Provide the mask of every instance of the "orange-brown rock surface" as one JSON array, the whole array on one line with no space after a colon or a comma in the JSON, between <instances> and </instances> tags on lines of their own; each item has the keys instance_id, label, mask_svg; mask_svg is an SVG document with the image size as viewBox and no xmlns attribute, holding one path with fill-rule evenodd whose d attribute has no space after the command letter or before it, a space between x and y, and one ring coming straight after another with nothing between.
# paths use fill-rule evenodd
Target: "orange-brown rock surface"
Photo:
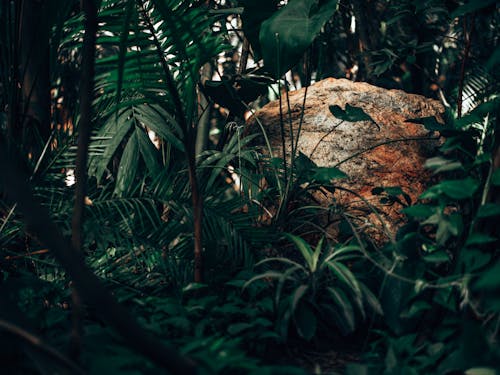
<instances>
[{"instance_id":1,"label":"orange-brown rock surface","mask_svg":"<svg viewBox=\"0 0 500 375\"><path fill-rule=\"evenodd\" d=\"M380 197L372 195L372 189L379 186L386 187L400 186L413 202L423 192L430 176L424 168L424 162L434 151L438 141L426 139L431 135L422 125L406 121L410 119L432 116L438 117L444 112L444 108L438 101L397 90L388 90L365 83L357 83L344 79L329 78L316 83L308 88L298 149L313 160L319 166L336 166L349 175L349 179L340 181L335 183L355 193L337 190L335 196L324 199L324 204L334 204L357 212L360 225L363 220L370 220L376 227L380 222L357 194L375 206L385 220L390 232L394 233L402 218L399 212L401 205L397 204L390 206L379 203ZM265 106L256 113L264 127L276 153L281 151L280 118L279 101L273 101ZM347 104L360 108L375 121L348 122L335 118L328 107L336 105L344 109ZM292 126L296 135L301 115L305 89L289 92ZM288 128L288 105L285 98L282 103L286 131ZM252 129L258 129L254 118L248 121ZM408 138L418 138L421 140L401 140ZM384 141L389 143L375 147ZM345 160L358 153L356 157Z\"/></svg>"}]
</instances>

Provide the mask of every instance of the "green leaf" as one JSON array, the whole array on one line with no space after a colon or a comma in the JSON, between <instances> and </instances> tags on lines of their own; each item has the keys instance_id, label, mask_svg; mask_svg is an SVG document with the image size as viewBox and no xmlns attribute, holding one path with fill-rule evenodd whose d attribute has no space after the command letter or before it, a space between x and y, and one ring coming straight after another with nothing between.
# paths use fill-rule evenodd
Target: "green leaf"
<instances>
[{"instance_id":1,"label":"green leaf","mask_svg":"<svg viewBox=\"0 0 500 375\"><path fill-rule=\"evenodd\" d=\"M294 319L296 326L298 334L303 338L308 341L312 339L316 333L317 325L317 319L314 313L307 303L301 303L296 310L294 314Z\"/></svg>"},{"instance_id":2,"label":"green leaf","mask_svg":"<svg viewBox=\"0 0 500 375\"><path fill-rule=\"evenodd\" d=\"M294 313L299 303L309 288L308 285L303 284L296 288L292 295L292 304L291 309L292 307L292 313Z\"/></svg>"},{"instance_id":3,"label":"green leaf","mask_svg":"<svg viewBox=\"0 0 500 375\"><path fill-rule=\"evenodd\" d=\"M360 282L359 285L363 296L363 300L365 305L365 307L369 308L376 313L382 316L384 315L384 313L381 305L378 299L372 292L364 283Z\"/></svg>"},{"instance_id":4,"label":"green leaf","mask_svg":"<svg viewBox=\"0 0 500 375\"><path fill-rule=\"evenodd\" d=\"M140 129L136 129L136 134L138 141L139 149L146 166L149 171L151 176L157 176L159 172L160 174L161 168L158 151L155 147L146 133L146 132Z\"/></svg>"},{"instance_id":5,"label":"green leaf","mask_svg":"<svg viewBox=\"0 0 500 375\"><path fill-rule=\"evenodd\" d=\"M339 179L346 178L349 176L343 172L339 169L334 167L317 167L313 169L313 174L312 179L320 183L328 183L333 179Z\"/></svg>"},{"instance_id":6,"label":"green leaf","mask_svg":"<svg viewBox=\"0 0 500 375\"><path fill-rule=\"evenodd\" d=\"M247 323L234 323L236 324L232 324L227 328L227 332L231 335L237 335L244 331L254 327L254 325Z\"/></svg>"},{"instance_id":7,"label":"green leaf","mask_svg":"<svg viewBox=\"0 0 500 375\"><path fill-rule=\"evenodd\" d=\"M422 194L421 197L423 199L434 199L443 194L450 198L459 200L464 199L472 198L480 185L478 181L470 177L459 180L446 180L432 187Z\"/></svg>"},{"instance_id":8,"label":"green leaf","mask_svg":"<svg viewBox=\"0 0 500 375\"><path fill-rule=\"evenodd\" d=\"M471 368L466 370L464 373L466 375L498 375L497 371L492 368L482 367L474 367L476 368Z\"/></svg>"},{"instance_id":9,"label":"green leaf","mask_svg":"<svg viewBox=\"0 0 500 375\"><path fill-rule=\"evenodd\" d=\"M329 107L330 112L338 119L348 122L370 121L374 123L376 122L367 114L366 114L362 108L358 107L351 106L350 104L346 104L344 111L340 106L336 105L330 106Z\"/></svg>"},{"instance_id":10,"label":"green leaf","mask_svg":"<svg viewBox=\"0 0 500 375\"><path fill-rule=\"evenodd\" d=\"M409 216L417 218L423 218L421 219L427 218L434 214L436 210L436 207L429 205L421 204L417 204L410 207L407 207L402 210L402 212Z\"/></svg>"},{"instance_id":11,"label":"green leaf","mask_svg":"<svg viewBox=\"0 0 500 375\"><path fill-rule=\"evenodd\" d=\"M491 289L498 290L500 287L500 261L497 261L495 265L481 273L481 275L477 282L473 285L476 290L488 289L491 290Z\"/></svg>"},{"instance_id":12,"label":"green leaf","mask_svg":"<svg viewBox=\"0 0 500 375\"><path fill-rule=\"evenodd\" d=\"M287 233L285 233L284 236L286 238L295 244L295 245L299 250L302 255L308 266L310 271L314 271L313 252L311 248L307 242L300 237Z\"/></svg>"},{"instance_id":13,"label":"green leaf","mask_svg":"<svg viewBox=\"0 0 500 375\"><path fill-rule=\"evenodd\" d=\"M442 263L450 261L450 258L448 254L443 250L439 250L432 253L423 257L423 260L429 263Z\"/></svg>"},{"instance_id":14,"label":"green leaf","mask_svg":"<svg viewBox=\"0 0 500 375\"><path fill-rule=\"evenodd\" d=\"M259 39L266 68L273 77L277 79L295 65L302 56L305 50L310 46L325 24L333 15L337 8L338 0L325 0L320 2L319 0L295 0L289 2L272 16L262 23L259 35Z\"/></svg>"},{"instance_id":15,"label":"green leaf","mask_svg":"<svg viewBox=\"0 0 500 375\"><path fill-rule=\"evenodd\" d=\"M491 179L491 184L496 186L500 186L500 168L497 168L493 173Z\"/></svg>"},{"instance_id":16,"label":"green leaf","mask_svg":"<svg viewBox=\"0 0 500 375\"><path fill-rule=\"evenodd\" d=\"M94 142L100 145L106 145L105 150L103 154L90 157L89 175L96 176L98 181L100 181L107 167L123 141L133 126L133 121L130 120L131 110L127 109L120 113L118 117L110 116L98 134L98 138L109 138L109 140L102 140Z\"/></svg>"},{"instance_id":17,"label":"green leaf","mask_svg":"<svg viewBox=\"0 0 500 375\"><path fill-rule=\"evenodd\" d=\"M484 218L496 216L500 216L500 204L492 203L487 203L481 206L480 206L477 213L477 217L480 218Z\"/></svg>"},{"instance_id":18,"label":"green leaf","mask_svg":"<svg viewBox=\"0 0 500 375\"><path fill-rule=\"evenodd\" d=\"M207 284L199 283L192 282L185 286L182 290L183 292L187 292L202 289L207 288L208 286Z\"/></svg>"},{"instance_id":19,"label":"green leaf","mask_svg":"<svg viewBox=\"0 0 500 375\"><path fill-rule=\"evenodd\" d=\"M484 244L493 242L497 241L497 238L491 236L486 234L478 233L472 233L467 239L465 246L466 245L467 246Z\"/></svg>"},{"instance_id":20,"label":"green leaf","mask_svg":"<svg viewBox=\"0 0 500 375\"><path fill-rule=\"evenodd\" d=\"M153 106L141 105L133 108L138 117L144 125L156 133L161 138L165 141L171 144L181 152L185 152L184 146L179 135L183 133L178 123L171 115L159 106Z\"/></svg>"},{"instance_id":21,"label":"green leaf","mask_svg":"<svg viewBox=\"0 0 500 375\"><path fill-rule=\"evenodd\" d=\"M240 0L240 4L245 8L241 16L243 27L243 32L245 36L249 41L252 46L253 51L256 53L256 58L259 59L262 54L259 38L259 35L262 23L273 15L277 10L278 0Z\"/></svg>"},{"instance_id":22,"label":"green leaf","mask_svg":"<svg viewBox=\"0 0 500 375\"><path fill-rule=\"evenodd\" d=\"M341 329L344 334L348 334L354 331L355 327L354 312L352 305L342 290L329 287L327 289L334 303L333 310L335 313L335 317L337 322L337 326Z\"/></svg>"},{"instance_id":23,"label":"green leaf","mask_svg":"<svg viewBox=\"0 0 500 375\"><path fill-rule=\"evenodd\" d=\"M361 294L361 292L358 281L352 272L343 264L339 262L330 261L327 264L329 267L338 278L342 282L351 289L351 290L359 295Z\"/></svg>"},{"instance_id":24,"label":"green leaf","mask_svg":"<svg viewBox=\"0 0 500 375\"><path fill-rule=\"evenodd\" d=\"M424 167L433 170L433 173L438 174L436 173L458 170L463 170L462 162L455 160L451 160L437 156L439 157L430 158L425 162Z\"/></svg>"},{"instance_id":25,"label":"green leaf","mask_svg":"<svg viewBox=\"0 0 500 375\"><path fill-rule=\"evenodd\" d=\"M139 156L138 143L138 139L135 131L130 138L126 146L120 161L117 177L116 185L114 193L119 196L123 196L129 189L133 184L138 167Z\"/></svg>"},{"instance_id":26,"label":"green leaf","mask_svg":"<svg viewBox=\"0 0 500 375\"><path fill-rule=\"evenodd\" d=\"M325 237L321 238L316 247L312 257L313 268L313 272L316 271L319 258L322 251L322 250L324 238Z\"/></svg>"},{"instance_id":27,"label":"green leaf","mask_svg":"<svg viewBox=\"0 0 500 375\"><path fill-rule=\"evenodd\" d=\"M409 119L404 122L410 122L424 125L425 128L430 131L442 131L446 129L445 125L442 124L438 122L435 116L431 116L433 117L429 117L410 119Z\"/></svg>"}]
</instances>

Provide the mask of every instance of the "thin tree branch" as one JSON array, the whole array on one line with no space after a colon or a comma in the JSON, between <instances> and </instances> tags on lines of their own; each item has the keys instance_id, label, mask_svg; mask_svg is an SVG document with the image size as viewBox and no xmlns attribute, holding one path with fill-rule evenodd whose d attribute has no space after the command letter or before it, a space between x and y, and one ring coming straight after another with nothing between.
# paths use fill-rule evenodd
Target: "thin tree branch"
<instances>
[{"instance_id":1,"label":"thin tree branch","mask_svg":"<svg viewBox=\"0 0 500 375\"><path fill-rule=\"evenodd\" d=\"M72 244L73 250L82 254L84 213L85 205L85 199L87 187L87 171L88 149L92 126L92 105L94 82L95 51L97 27L97 8L94 0L82 0L82 8L85 17L84 26L85 31L83 40L82 59L82 68L80 84L80 120L78 126L78 140L75 173L76 184L75 185L75 197L72 220ZM84 308L80 297L77 291L73 288L72 295L72 317L73 323L70 342L70 355L73 360L77 361L80 355L81 347L82 323L84 312Z\"/></svg>"}]
</instances>

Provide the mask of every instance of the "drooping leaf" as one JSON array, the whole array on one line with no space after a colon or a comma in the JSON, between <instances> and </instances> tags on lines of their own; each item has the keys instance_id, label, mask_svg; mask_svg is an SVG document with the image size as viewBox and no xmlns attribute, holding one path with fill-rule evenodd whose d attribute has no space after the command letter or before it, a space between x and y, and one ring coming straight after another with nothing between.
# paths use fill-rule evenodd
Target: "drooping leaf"
<instances>
[{"instance_id":1,"label":"drooping leaf","mask_svg":"<svg viewBox=\"0 0 500 375\"><path fill-rule=\"evenodd\" d=\"M141 129L136 129L136 134L138 142L140 153L144 161L147 168L152 176L156 176L161 171L161 167L158 150L156 149L146 133L146 132Z\"/></svg>"},{"instance_id":2,"label":"drooping leaf","mask_svg":"<svg viewBox=\"0 0 500 375\"><path fill-rule=\"evenodd\" d=\"M406 207L401 211L407 215L412 217L424 219L429 217L435 213L436 212L436 208L434 206L422 204L418 204L408 207Z\"/></svg>"},{"instance_id":3,"label":"drooping leaf","mask_svg":"<svg viewBox=\"0 0 500 375\"><path fill-rule=\"evenodd\" d=\"M430 158L425 162L424 167L432 170L436 174L441 172L445 172L457 170L463 170L462 162L455 160L451 160L438 156L439 157Z\"/></svg>"},{"instance_id":4,"label":"drooping leaf","mask_svg":"<svg viewBox=\"0 0 500 375\"><path fill-rule=\"evenodd\" d=\"M464 199L472 198L476 192L480 185L478 181L473 178L469 177L461 180L446 180L438 184L433 186L423 193L421 194L420 199L437 199L440 195L444 195L450 198L459 200Z\"/></svg>"},{"instance_id":5,"label":"drooping leaf","mask_svg":"<svg viewBox=\"0 0 500 375\"><path fill-rule=\"evenodd\" d=\"M443 250L439 250L431 253L423 257L424 261L428 262L429 263L442 263L450 261L450 258L448 254Z\"/></svg>"},{"instance_id":6,"label":"drooping leaf","mask_svg":"<svg viewBox=\"0 0 500 375\"><path fill-rule=\"evenodd\" d=\"M492 236L486 234L480 233L475 232L468 236L466 243L466 246L475 245L485 244L494 242L498 240L498 239Z\"/></svg>"},{"instance_id":7,"label":"drooping leaf","mask_svg":"<svg viewBox=\"0 0 500 375\"><path fill-rule=\"evenodd\" d=\"M376 313L382 316L384 315L384 313L381 305L378 299L372 292L365 284L360 282L359 284L361 289L362 294L365 307L370 309Z\"/></svg>"},{"instance_id":8,"label":"drooping leaf","mask_svg":"<svg viewBox=\"0 0 500 375\"><path fill-rule=\"evenodd\" d=\"M339 179L346 178L349 176L343 172L339 169L335 167L317 167L312 170L313 174L311 178L320 183L330 183L334 179Z\"/></svg>"},{"instance_id":9,"label":"drooping leaf","mask_svg":"<svg viewBox=\"0 0 500 375\"><path fill-rule=\"evenodd\" d=\"M308 341L312 339L316 333L317 325L317 320L316 316L310 307L307 303L301 303L295 311L294 316L294 320L296 325L297 331L301 337Z\"/></svg>"},{"instance_id":10,"label":"drooping leaf","mask_svg":"<svg viewBox=\"0 0 500 375\"><path fill-rule=\"evenodd\" d=\"M327 289L334 305L332 309L334 312L334 319L344 335L346 335L354 331L355 327L354 309L353 309L352 305L343 291L339 289L335 288L328 287Z\"/></svg>"},{"instance_id":11,"label":"drooping leaf","mask_svg":"<svg viewBox=\"0 0 500 375\"><path fill-rule=\"evenodd\" d=\"M313 252L310 246L305 240L300 237L287 233L285 233L284 236L286 238L295 244L295 245L299 250L311 271L314 270L313 267Z\"/></svg>"},{"instance_id":12,"label":"drooping leaf","mask_svg":"<svg viewBox=\"0 0 500 375\"><path fill-rule=\"evenodd\" d=\"M138 169L139 153L139 147L138 138L134 131L132 135L126 145L122 156L118 170L117 179L115 190L115 194L119 196L123 196L130 188L133 184Z\"/></svg>"},{"instance_id":13,"label":"drooping leaf","mask_svg":"<svg viewBox=\"0 0 500 375\"><path fill-rule=\"evenodd\" d=\"M239 4L245 8L241 16L243 27L243 31L245 36L249 41L255 54L258 60L262 55L262 51L259 38L260 31L262 23L273 15L277 10L278 0L240 0Z\"/></svg>"},{"instance_id":14,"label":"drooping leaf","mask_svg":"<svg viewBox=\"0 0 500 375\"><path fill-rule=\"evenodd\" d=\"M500 186L500 169L497 168L493 173L491 179L491 183L496 186Z\"/></svg>"},{"instance_id":15,"label":"drooping leaf","mask_svg":"<svg viewBox=\"0 0 500 375\"><path fill-rule=\"evenodd\" d=\"M483 204L485 205L480 206L477 213L477 217L482 218L484 218L496 216L500 216L500 204L490 203Z\"/></svg>"},{"instance_id":16,"label":"drooping leaf","mask_svg":"<svg viewBox=\"0 0 500 375\"><path fill-rule=\"evenodd\" d=\"M278 11L273 14L270 18L263 22L259 34L259 38L266 69L273 77L278 79L287 71L294 66L319 33L324 25L333 15L337 8L338 0L296 0L290 2Z\"/></svg>"}]
</instances>

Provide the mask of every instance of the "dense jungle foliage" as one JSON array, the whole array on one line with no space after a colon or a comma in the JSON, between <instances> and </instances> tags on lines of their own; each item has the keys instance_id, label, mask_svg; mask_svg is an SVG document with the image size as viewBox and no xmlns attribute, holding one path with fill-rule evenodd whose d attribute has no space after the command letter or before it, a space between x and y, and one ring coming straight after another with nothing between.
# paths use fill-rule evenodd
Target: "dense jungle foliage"
<instances>
[{"instance_id":1,"label":"dense jungle foliage","mask_svg":"<svg viewBox=\"0 0 500 375\"><path fill-rule=\"evenodd\" d=\"M500 237L499 8L496 0L198 0L5 0L0 3L0 368L1 374L388 374L448 374L491 375L499 373L500 287ZM289 91L329 77L344 78L437 98L447 108L443 124L431 117L418 120L432 133L442 137L442 144L426 165L436 177L417 202L407 202L404 190L394 186L379 190L381 200L399 206L408 219L391 241L373 241L369 231L333 201L327 208L315 204L310 195L323 189L333 192L344 173L336 168L319 168L292 145L283 159L271 148L261 153L243 120L247 113L278 97L285 102ZM339 238L328 236L317 215L326 208L338 219ZM366 119L364 112L343 113L353 121Z\"/></svg>"}]
</instances>

